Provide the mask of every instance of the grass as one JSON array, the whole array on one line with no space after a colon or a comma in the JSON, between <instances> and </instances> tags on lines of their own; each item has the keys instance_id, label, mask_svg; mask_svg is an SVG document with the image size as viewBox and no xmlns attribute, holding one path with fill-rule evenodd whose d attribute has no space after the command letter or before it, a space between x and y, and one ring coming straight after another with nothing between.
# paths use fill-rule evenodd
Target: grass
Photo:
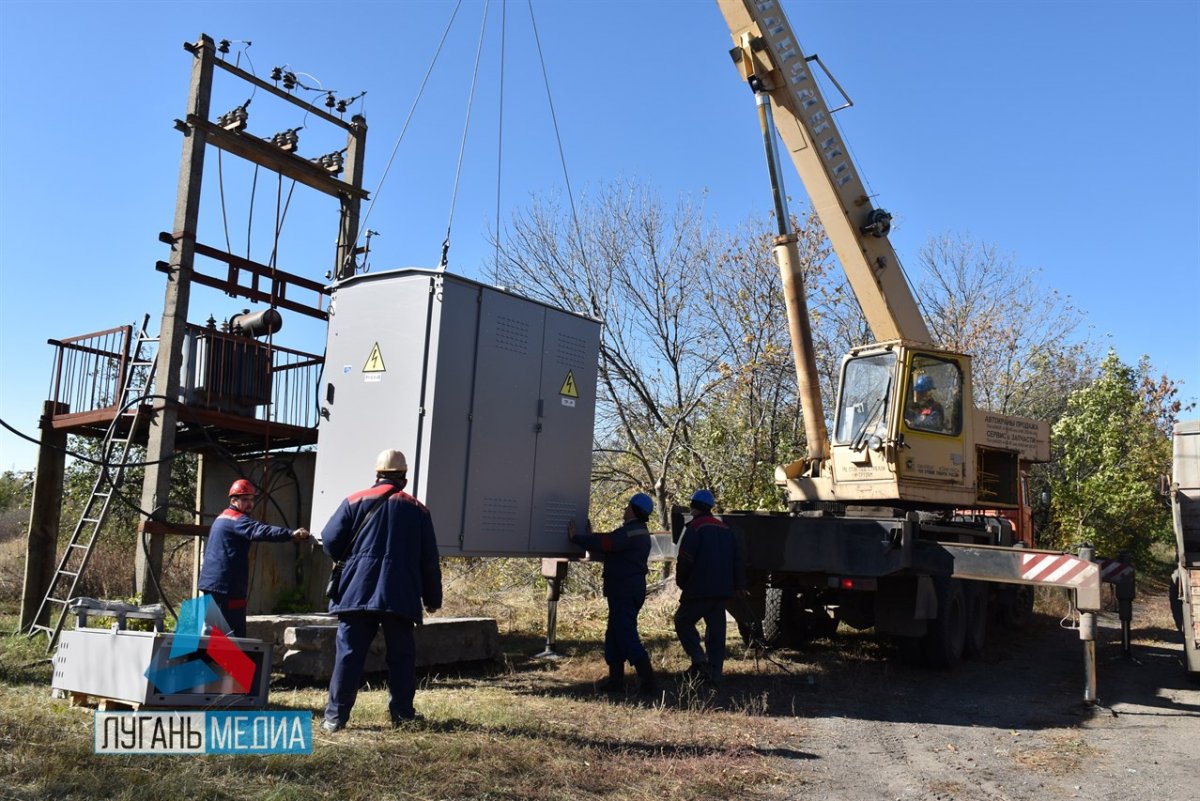
<instances>
[{"instance_id":1,"label":"grass","mask_svg":"<svg viewBox=\"0 0 1200 801\"><path fill-rule=\"evenodd\" d=\"M836 698L866 688L884 694L910 686L914 677L886 661L890 645L844 628L838 640L813 642L795 662L744 652L731 629L727 679L721 691L670 677L688 665L671 628L674 594L664 592L649 599L640 626L664 689L653 697L600 695L595 686L607 675L601 654L605 614L603 599L578 593L565 595L559 605L558 662L541 662L526 656L541 650L545 637L544 586L493 574L481 563L460 581L448 575L447 614L497 617L507 660L499 669L423 676L416 703L427 722L398 731L388 725L385 688L376 680L363 688L349 728L331 737L316 728L312 755L173 757L97 757L92 752L93 711L49 698L51 668L40 640L0 635L0 799L259 799L529 799L533 801L671 799L775 798L805 791L796 765L820 748L806 741L806 725L796 710L818 696ZM1049 732L1015 743L1010 758L1029 772L1060 775L1077 771L1093 757L1075 732ZM312 712L316 723L325 701L326 687L275 681L270 696L272 708ZM1049 626L1068 610L1060 592L1038 594L1039 626ZM0 606L0 632L15 628L15 608Z\"/></svg>"},{"instance_id":2,"label":"grass","mask_svg":"<svg viewBox=\"0 0 1200 801\"><path fill-rule=\"evenodd\" d=\"M657 698L599 696L593 687L605 671L595 640L574 640L594 625L571 614L578 626L565 625L564 660L549 665L520 656L541 643L537 636L506 634L504 647L517 649L500 673L424 676L416 705L427 721L411 729L393 730L387 722L386 688L375 682L363 688L349 728L331 737L316 729L313 754L260 757L98 757L92 753L93 711L49 698L50 669L40 641L7 635L0 638L0 798L27 799L280 799L573 799L711 799L763 797L785 779L778 758L799 755L795 721L763 717L772 702L770 686L725 696L669 680ZM276 684L271 693L272 708L313 711L317 722L325 701L325 687ZM662 640L652 643L662 668L682 669L684 657ZM16 616L0 614L0 630L12 631Z\"/></svg>"}]
</instances>

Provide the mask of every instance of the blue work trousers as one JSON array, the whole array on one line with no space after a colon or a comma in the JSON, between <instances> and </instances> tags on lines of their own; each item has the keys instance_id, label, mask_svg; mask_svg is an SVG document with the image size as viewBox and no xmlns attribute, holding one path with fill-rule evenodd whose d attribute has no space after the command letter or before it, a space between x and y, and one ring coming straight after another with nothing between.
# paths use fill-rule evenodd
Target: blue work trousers
<instances>
[{"instance_id":1,"label":"blue work trousers","mask_svg":"<svg viewBox=\"0 0 1200 801\"><path fill-rule=\"evenodd\" d=\"M646 657L647 653L640 640L637 628L638 615L644 603L644 595L636 596L608 596L608 617L605 637L604 656L606 663L613 667L623 665L627 660L631 665Z\"/></svg>"},{"instance_id":2,"label":"blue work trousers","mask_svg":"<svg viewBox=\"0 0 1200 801\"><path fill-rule=\"evenodd\" d=\"M715 598L682 600L674 618L676 632L681 645L691 660L693 666L703 670L714 680L719 679L722 673L726 652L726 620L725 599ZM702 619L705 624L704 648L702 648L697 624Z\"/></svg>"},{"instance_id":3,"label":"blue work trousers","mask_svg":"<svg viewBox=\"0 0 1200 801\"><path fill-rule=\"evenodd\" d=\"M393 722L402 719L411 719L415 713L413 702L416 693L414 623L409 619L391 614L371 612L353 612L340 615L336 637L336 652L325 716L326 721L345 725L348 721L358 693L367 656L378 629L382 624L385 640L389 690L389 712Z\"/></svg>"},{"instance_id":4,"label":"blue work trousers","mask_svg":"<svg viewBox=\"0 0 1200 801\"><path fill-rule=\"evenodd\" d=\"M235 599L223 593L206 592L213 600L228 625L228 634L233 637L242 638L246 637L247 625L247 602L245 598Z\"/></svg>"}]
</instances>

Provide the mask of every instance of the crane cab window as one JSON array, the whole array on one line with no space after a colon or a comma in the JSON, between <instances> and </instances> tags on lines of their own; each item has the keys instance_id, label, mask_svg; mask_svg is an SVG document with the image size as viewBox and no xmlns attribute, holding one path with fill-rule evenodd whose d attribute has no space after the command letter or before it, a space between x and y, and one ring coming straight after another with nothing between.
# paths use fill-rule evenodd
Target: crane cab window
<instances>
[{"instance_id":1,"label":"crane cab window","mask_svg":"<svg viewBox=\"0 0 1200 801\"><path fill-rule=\"evenodd\" d=\"M849 360L844 364L835 431L835 444L855 444L874 433L885 433L889 415L889 400L893 387L896 359L895 354L888 352Z\"/></svg>"},{"instance_id":2,"label":"crane cab window","mask_svg":"<svg viewBox=\"0 0 1200 801\"><path fill-rule=\"evenodd\" d=\"M962 374L957 362L927 355L919 354L912 357L905 397L904 422L908 430L956 436L962 432Z\"/></svg>"}]
</instances>

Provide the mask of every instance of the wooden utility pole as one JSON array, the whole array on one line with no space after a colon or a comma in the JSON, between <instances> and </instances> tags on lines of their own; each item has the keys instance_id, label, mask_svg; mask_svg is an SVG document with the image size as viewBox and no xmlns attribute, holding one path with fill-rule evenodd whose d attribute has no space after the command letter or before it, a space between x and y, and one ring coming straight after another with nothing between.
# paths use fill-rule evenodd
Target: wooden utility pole
<instances>
[{"instance_id":1,"label":"wooden utility pole","mask_svg":"<svg viewBox=\"0 0 1200 801\"><path fill-rule=\"evenodd\" d=\"M146 452L148 465L145 471L140 507L150 519L166 522L178 417L177 404L180 395L182 358L194 262L194 250L199 214L206 135L201 127L188 125L182 128L184 135L173 234L155 375L157 396L153 400L155 413L151 419ZM194 57L188 104L188 119L208 120L216 49L212 39L203 34L198 42L187 47ZM136 552L136 588L144 604L160 600L154 579L161 571L164 534L139 533L140 542Z\"/></svg>"},{"instance_id":2,"label":"wooden utility pole","mask_svg":"<svg viewBox=\"0 0 1200 801\"><path fill-rule=\"evenodd\" d=\"M354 276L356 268L355 258L360 218L360 197L356 194L343 194L341 198L341 220L339 231L335 279L340 280ZM348 133L347 142L347 150L344 181L356 189L361 188L362 183L365 155L365 142L367 127L365 118L360 115L353 115Z\"/></svg>"},{"instance_id":3,"label":"wooden utility pole","mask_svg":"<svg viewBox=\"0 0 1200 801\"><path fill-rule=\"evenodd\" d=\"M20 617L20 629L25 630L34 622L45 624L46 620L34 620L53 580L64 486L67 432L54 430L50 423L52 415L66 410L58 408L60 404L47 400L44 405L40 426L41 432L37 466L34 483L27 543L25 572Z\"/></svg>"}]
</instances>

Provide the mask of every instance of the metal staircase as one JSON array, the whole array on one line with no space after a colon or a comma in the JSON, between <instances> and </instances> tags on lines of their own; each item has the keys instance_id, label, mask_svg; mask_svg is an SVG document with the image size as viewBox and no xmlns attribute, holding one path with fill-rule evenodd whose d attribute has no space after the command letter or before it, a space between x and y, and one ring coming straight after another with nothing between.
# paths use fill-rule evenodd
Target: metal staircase
<instances>
[{"instance_id":1,"label":"metal staircase","mask_svg":"<svg viewBox=\"0 0 1200 801\"><path fill-rule=\"evenodd\" d=\"M105 434L100 451L102 463L91 493L58 564L45 596L28 630L30 637L43 632L48 636L47 653L53 648L62 629L78 584L88 564L102 526L115 494L122 484L132 448L132 443L149 416L143 399L150 393L154 378L158 338L148 336L146 328L150 318L147 314L135 333L136 339L122 376L116 399L116 412Z\"/></svg>"}]
</instances>

